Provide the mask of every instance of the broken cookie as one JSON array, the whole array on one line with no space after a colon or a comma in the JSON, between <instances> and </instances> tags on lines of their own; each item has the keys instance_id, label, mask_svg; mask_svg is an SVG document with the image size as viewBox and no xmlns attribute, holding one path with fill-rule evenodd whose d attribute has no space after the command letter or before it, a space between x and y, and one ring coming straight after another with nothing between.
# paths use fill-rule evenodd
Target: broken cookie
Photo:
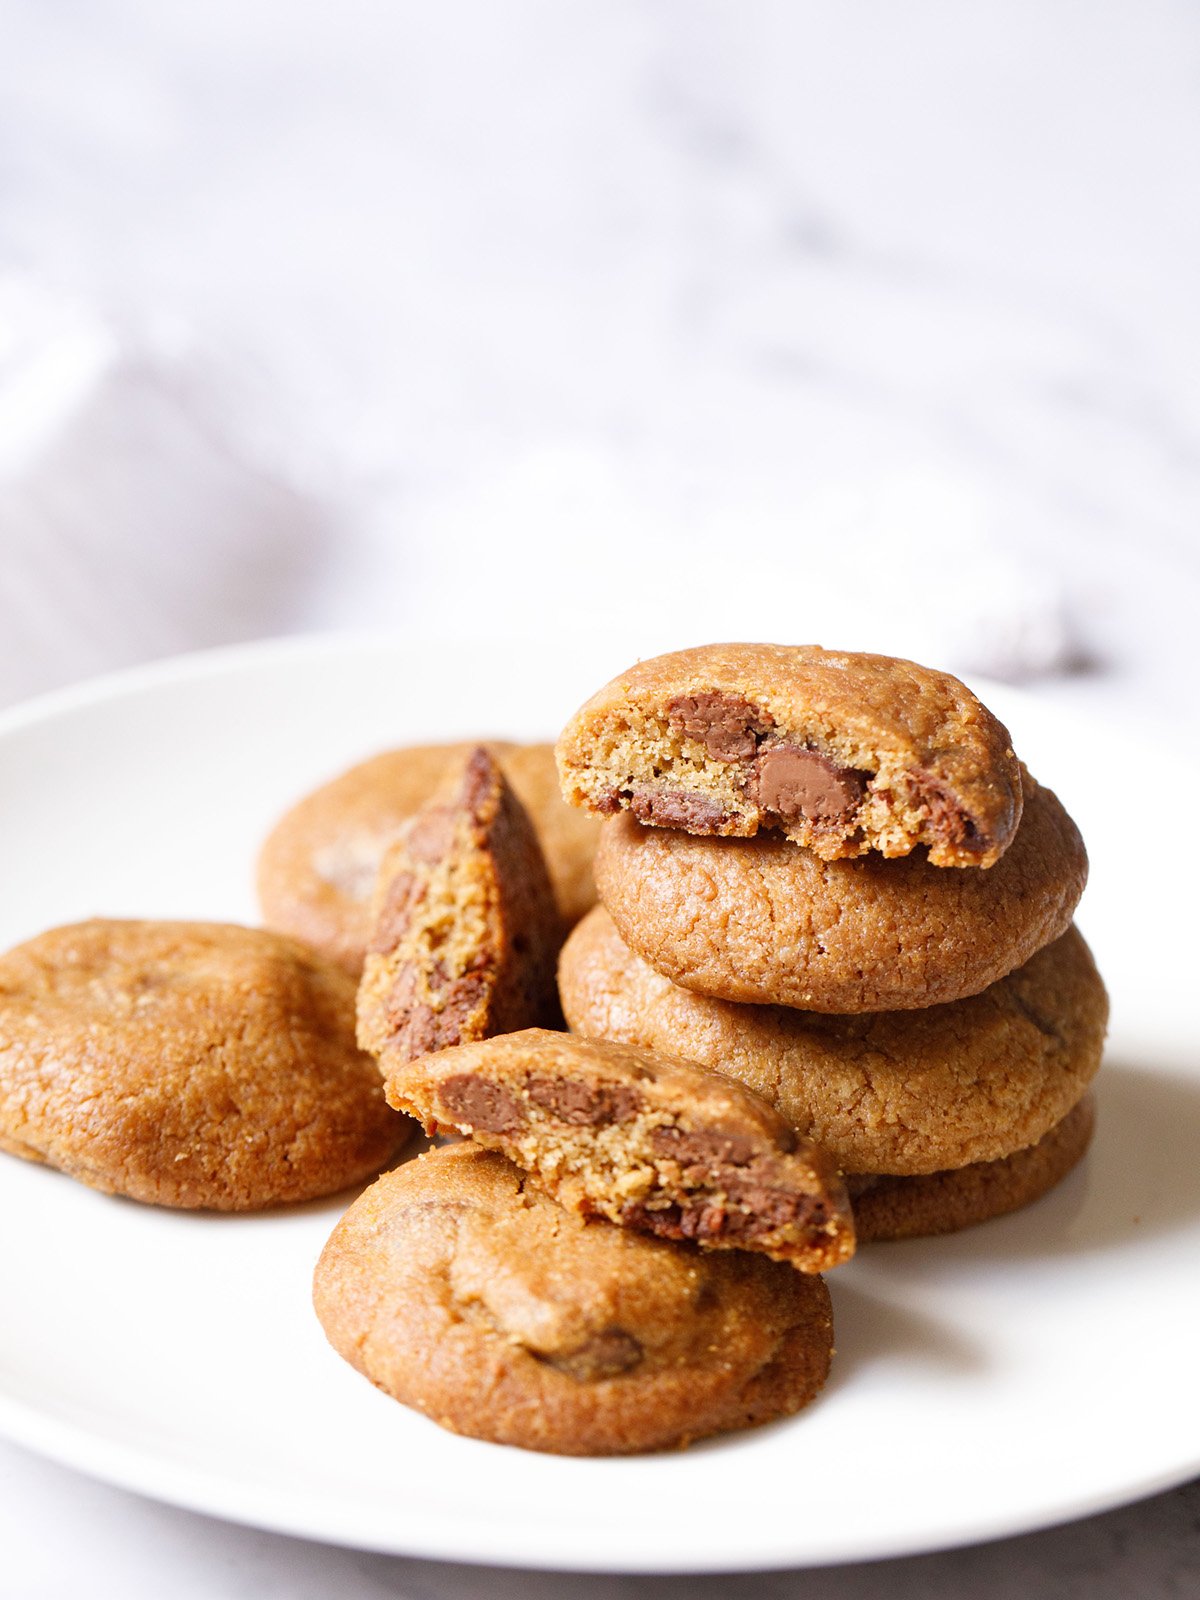
<instances>
[{"instance_id":1,"label":"broken cookie","mask_svg":"<svg viewBox=\"0 0 1200 1600\"><path fill-rule=\"evenodd\" d=\"M564 799L601 816L628 809L640 822L702 834L748 837L772 828L829 860L873 851L897 858L924 844L935 867L988 867L999 859L1015 834L1023 806L1020 771L1006 729L961 682L946 674L895 658L829 651L816 646L730 644L699 647L640 662L595 694L570 721L556 748Z\"/></svg>"},{"instance_id":2,"label":"broken cookie","mask_svg":"<svg viewBox=\"0 0 1200 1600\"><path fill-rule=\"evenodd\" d=\"M705 1247L732 1247L761 1252L807 1272L828 1270L853 1254L854 1235L848 1202L835 1162L748 1088L688 1062L536 1028L395 1065L385 1079L389 1103L418 1117L430 1132L449 1127L503 1153L529 1172L562 1206L665 1238L693 1240Z\"/></svg>"},{"instance_id":3,"label":"broken cookie","mask_svg":"<svg viewBox=\"0 0 1200 1600\"><path fill-rule=\"evenodd\" d=\"M358 992L358 1038L361 1047L380 1058L385 1067L451 1045L551 1020L555 1018L554 965L562 929L544 859L531 823L493 755L482 745L468 754L445 788L404 827L383 860L376 889L373 932Z\"/></svg>"}]
</instances>

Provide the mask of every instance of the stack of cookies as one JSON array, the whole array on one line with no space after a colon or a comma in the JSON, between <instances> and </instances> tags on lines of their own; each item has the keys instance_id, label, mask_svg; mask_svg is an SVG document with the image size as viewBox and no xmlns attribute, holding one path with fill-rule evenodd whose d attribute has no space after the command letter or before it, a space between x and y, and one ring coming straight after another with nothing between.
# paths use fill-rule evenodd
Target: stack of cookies
<instances>
[{"instance_id":1,"label":"stack of cookies","mask_svg":"<svg viewBox=\"0 0 1200 1600\"><path fill-rule=\"evenodd\" d=\"M1083 843L1065 808L1018 763L1005 728L958 680L904 661L805 647L733 645L697 648L643 662L599 691L571 720L557 747L564 797L586 811L606 817L595 867L601 903L574 929L559 960L560 999L573 1033L685 1057L754 1088L796 1131L821 1143L847 1177L860 1241L948 1232L1015 1209L1046 1193L1082 1157L1092 1130L1089 1084L1100 1062L1108 999L1087 947L1070 922L1088 873Z\"/></svg>"}]
</instances>

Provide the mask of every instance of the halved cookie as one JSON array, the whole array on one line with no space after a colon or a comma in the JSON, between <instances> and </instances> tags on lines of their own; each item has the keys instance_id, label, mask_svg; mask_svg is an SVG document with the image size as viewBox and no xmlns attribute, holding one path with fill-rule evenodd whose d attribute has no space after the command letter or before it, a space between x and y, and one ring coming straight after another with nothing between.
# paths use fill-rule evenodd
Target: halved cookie
<instances>
[{"instance_id":1,"label":"halved cookie","mask_svg":"<svg viewBox=\"0 0 1200 1600\"><path fill-rule=\"evenodd\" d=\"M718 836L750 836L771 827L828 860L878 850L892 858L925 844L934 866L988 867L1001 857L1016 831L1023 806L1020 773L1007 730L963 684L946 674L890 657L829 651L816 646L727 644L698 647L640 662L596 693L569 722L556 747L563 794L570 803L605 816L626 808L644 823Z\"/></svg>"},{"instance_id":2,"label":"halved cookie","mask_svg":"<svg viewBox=\"0 0 1200 1600\"><path fill-rule=\"evenodd\" d=\"M494 756L482 745L468 754L437 797L405 825L383 860L376 889L373 932L358 992L358 1039L361 1047L380 1058L385 1067L455 1044L554 1020L557 1014L553 968L560 939L560 922L545 864L533 827Z\"/></svg>"},{"instance_id":3,"label":"halved cookie","mask_svg":"<svg viewBox=\"0 0 1200 1600\"><path fill-rule=\"evenodd\" d=\"M404 823L428 803L479 743L486 743L531 818L544 853L565 931L596 902L591 866L597 831L596 820L565 804L559 791L552 746L481 741L408 747L386 751L360 763L301 798L277 823L261 848L257 871L258 896L266 924L307 941L357 977L361 972L370 935L372 896L382 858Z\"/></svg>"},{"instance_id":4,"label":"halved cookie","mask_svg":"<svg viewBox=\"0 0 1200 1600\"><path fill-rule=\"evenodd\" d=\"M536 1028L433 1054L394 1068L385 1080L389 1103L418 1117L430 1132L450 1126L514 1160L562 1205L664 1238L693 1240L705 1247L753 1249L808 1272L831 1269L853 1254L854 1234L844 1187L833 1160L745 1086L685 1061Z\"/></svg>"}]
</instances>

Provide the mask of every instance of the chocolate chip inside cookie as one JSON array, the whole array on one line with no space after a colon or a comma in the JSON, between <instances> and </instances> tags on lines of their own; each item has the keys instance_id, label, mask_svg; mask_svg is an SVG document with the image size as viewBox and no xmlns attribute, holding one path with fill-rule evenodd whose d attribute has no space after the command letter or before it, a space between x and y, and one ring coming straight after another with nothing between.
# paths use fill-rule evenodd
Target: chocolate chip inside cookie
<instances>
[{"instance_id":1,"label":"chocolate chip inside cookie","mask_svg":"<svg viewBox=\"0 0 1200 1600\"><path fill-rule=\"evenodd\" d=\"M847 1258L854 1248L846 1196L833 1162L746 1088L688 1063L533 1028L397 1065L386 1077L389 1102L418 1116L431 1131L449 1126L509 1155L564 1205L664 1238L757 1250L808 1271L824 1270Z\"/></svg>"},{"instance_id":2,"label":"chocolate chip inside cookie","mask_svg":"<svg viewBox=\"0 0 1200 1600\"><path fill-rule=\"evenodd\" d=\"M923 845L935 866L989 866L999 859L1015 832L1022 804L1019 770L1005 729L960 682L942 673L888 657L832 652L814 646L725 645L701 647L642 662L597 693L571 720L556 749L565 798L603 816L627 809L642 823L703 834L746 837L772 828L830 860L875 851L900 857Z\"/></svg>"}]
</instances>

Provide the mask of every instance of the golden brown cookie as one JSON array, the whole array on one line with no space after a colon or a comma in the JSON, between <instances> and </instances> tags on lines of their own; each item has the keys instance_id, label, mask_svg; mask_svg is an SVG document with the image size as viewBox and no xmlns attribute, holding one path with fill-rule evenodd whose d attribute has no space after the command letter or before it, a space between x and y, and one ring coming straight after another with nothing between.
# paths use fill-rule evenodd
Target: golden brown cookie
<instances>
[{"instance_id":1,"label":"golden brown cookie","mask_svg":"<svg viewBox=\"0 0 1200 1600\"><path fill-rule=\"evenodd\" d=\"M499 1155L469 1143L434 1150L384 1176L361 1196L334 1230L315 1270L315 1309L334 1348L378 1387L452 1431L524 1448L576 1455L627 1453L679 1446L709 1434L755 1425L796 1411L811 1400L825 1381L832 1352L832 1316L823 1280L746 1252L703 1252L563 1211Z\"/></svg>"},{"instance_id":2,"label":"golden brown cookie","mask_svg":"<svg viewBox=\"0 0 1200 1600\"><path fill-rule=\"evenodd\" d=\"M722 999L842 1013L925 1007L980 992L1066 931L1087 879L1087 856L1077 828L1052 792L1025 776L1025 807L1016 839L990 871L945 871L931 866L922 850L892 862L875 855L831 862L768 832L751 839L725 840L640 825L628 812L605 822L595 864L599 894L626 943L656 970L687 988Z\"/></svg>"},{"instance_id":3,"label":"golden brown cookie","mask_svg":"<svg viewBox=\"0 0 1200 1600\"><path fill-rule=\"evenodd\" d=\"M848 1176L846 1182L852 1194L856 1225L861 1243L925 1237L958 1231L1028 1206L1055 1187L1081 1161L1091 1141L1094 1125L1094 1098L1091 1090L1034 1145L1000 1159L920 1176Z\"/></svg>"},{"instance_id":4,"label":"golden brown cookie","mask_svg":"<svg viewBox=\"0 0 1200 1600\"><path fill-rule=\"evenodd\" d=\"M1007 731L964 685L949 675L890 657L829 651L816 646L729 644L698 647L640 662L596 693L569 722L556 748L563 795L573 804L605 816L627 808L640 821L703 835L750 836L771 827L829 860L873 850L894 858L924 844L934 866L987 867L999 859L1017 830L1022 802L1020 774Z\"/></svg>"},{"instance_id":5,"label":"golden brown cookie","mask_svg":"<svg viewBox=\"0 0 1200 1600\"><path fill-rule=\"evenodd\" d=\"M475 745L459 743L390 750L358 765L306 796L280 819L263 846L258 862L258 895L267 925L305 940L358 976L369 937L371 896L383 854L402 824L424 805ZM590 867L597 833L596 820L562 802L550 745L520 746L490 740L488 748L500 757L505 773L533 821L545 854L564 924L570 926L596 902Z\"/></svg>"},{"instance_id":6,"label":"golden brown cookie","mask_svg":"<svg viewBox=\"0 0 1200 1600\"><path fill-rule=\"evenodd\" d=\"M845 1172L911 1175L998 1159L1037 1141L1078 1102L1099 1065L1107 1017L1107 996L1085 942L1074 928L980 995L925 1009L835 1016L778 1007L741 1005L694 994L657 973L625 946L607 913L599 906L573 931L559 960L560 995L568 1024L585 1037L614 1039L643 1049L679 1054L749 1085L799 1130L826 1147Z\"/></svg>"},{"instance_id":7,"label":"golden brown cookie","mask_svg":"<svg viewBox=\"0 0 1200 1600\"><path fill-rule=\"evenodd\" d=\"M554 1020L558 1013L555 990L555 958L560 942L560 921L541 849L530 821L494 756L481 745L461 760L438 795L404 826L381 865L373 907L374 927L357 998L358 1044L379 1058L386 1072L428 1051Z\"/></svg>"},{"instance_id":8,"label":"golden brown cookie","mask_svg":"<svg viewBox=\"0 0 1200 1600\"><path fill-rule=\"evenodd\" d=\"M291 939L256 929L206 923L97 920L51 930L0 957L0 1149L54 1166L97 1189L172 1207L249 1210L333 1193L376 1173L415 1129L387 1106L375 1064L354 1043L354 982L347 974Z\"/></svg>"},{"instance_id":9,"label":"golden brown cookie","mask_svg":"<svg viewBox=\"0 0 1200 1600\"><path fill-rule=\"evenodd\" d=\"M834 1161L744 1086L688 1062L536 1028L429 1055L392 1069L385 1081L389 1103L418 1117L430 1132L449 1126L512 1159L561 1205L665 1238L693 1240L704 1247L753 1249L809 1272L829 1270L853 1254L854 1236L845 1190Z\"/></svg>"}]
</instances>

